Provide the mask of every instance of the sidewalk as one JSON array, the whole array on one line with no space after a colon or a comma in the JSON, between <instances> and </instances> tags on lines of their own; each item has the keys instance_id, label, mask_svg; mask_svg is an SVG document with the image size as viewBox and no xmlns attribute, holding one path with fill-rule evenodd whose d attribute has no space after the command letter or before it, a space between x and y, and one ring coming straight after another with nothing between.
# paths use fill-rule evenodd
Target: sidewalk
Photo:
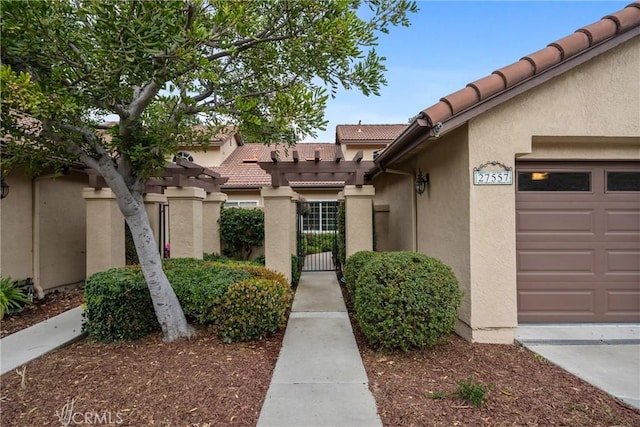
<instances>
[{"instance_id":1,"label":"sidewalk","mask_svg":"<svg viewBox=\"0 0 640 427\"><path fill-rule=\"evenodd\" d=\"M50 319L0 339L0 376L53 350L66 345L82 337L82 307L77 307Z\"/></svg>"},{"instance_id":2,"label":"sidewalk","mask_svg":"<svg viewBox=\"0 0 640 427\"><path fill-rule=\"evenodd\" d=\"M258 422L258 427L279 426L315 427L320 426L382 426L374 399L368 387L368 379L359 353L339 286L334 272L304 272L302 276L295 296L282 347Z\"/></svg>"}]
</instances>

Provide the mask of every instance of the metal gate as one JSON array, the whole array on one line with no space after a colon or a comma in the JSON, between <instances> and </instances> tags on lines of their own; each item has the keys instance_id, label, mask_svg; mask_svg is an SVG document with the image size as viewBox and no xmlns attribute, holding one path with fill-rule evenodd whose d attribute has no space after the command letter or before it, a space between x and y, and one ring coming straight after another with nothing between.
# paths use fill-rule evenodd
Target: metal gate
<instances>
[{"instance_id":1,"label":"metal gate","mask_svg":"<svg viewBox=\"0 0 640 427\"><path fill-rule=\"evenodd\" d=\"M297 205L297 227L298 231L297 246L297 255L302 262L301 271L335 271L338 243L338 210L339 202L335 201L299 201Z\"/></svg>"}]
</instances>

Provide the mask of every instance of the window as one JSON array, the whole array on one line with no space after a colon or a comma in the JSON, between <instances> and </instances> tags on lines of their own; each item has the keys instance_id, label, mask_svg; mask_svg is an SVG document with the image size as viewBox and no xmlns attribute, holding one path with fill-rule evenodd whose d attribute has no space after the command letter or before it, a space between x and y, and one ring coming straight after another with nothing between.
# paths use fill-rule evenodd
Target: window
<instances>
[{"instance_id":1,"label":"window","mask_svg":"<svg viewBox=\"0 0 640 427\"><path fill-rule=\"evenodd\" d=\"M188 152L184 151L180 151L178 152L177 152L172 161L175 163L178 159L182 159L186 160L190 162L193 162L194 160L193 156Z\"/></svg>"},{"instance_id":2,"label":"window","mask_svg":"<svg viewBox=\"0 0 640 427\"><path fill-rule=\"evenodd\" d=\"M249 207L257 207L258 205L258 201L254 200L239 200L237 201L226 201L225 203L225 207L242 207L240 208Z\"/></svg>"},{"instance_id":3,"label":"window","mask_svg":"<svg viewBox=\"0 0 640 427\"><path fill-rule=\"evenodd\" d=\"M533 172L518 172L518 191L564 192L586 192L591 191L591 172L563 172L541 171Z\"/></svg>"},{"instance_id":4,"label":"window","mask_svg":"<svg viewBox=\"0 0 640 427\"><path fill-rule=\"evenodd\" d=\"M607 182L606 187L607 191L631 191L636 192L640 191L640 172L626 171L607 171L606 178L607 176Z\"/></svg>"},{"instance_id":5,"label":"window","mask_svg":"<svg viewBox=\"0 0 640 427\"><path fill-rule=\"evenodd\" d=\"M303 217L303 222L302 226L304 231L317 232L331 232L336 231L337 217L337 202L333 201L328 201L324 202L308 202L309 210L307 215Z\"/></svg>"}]
</instances>

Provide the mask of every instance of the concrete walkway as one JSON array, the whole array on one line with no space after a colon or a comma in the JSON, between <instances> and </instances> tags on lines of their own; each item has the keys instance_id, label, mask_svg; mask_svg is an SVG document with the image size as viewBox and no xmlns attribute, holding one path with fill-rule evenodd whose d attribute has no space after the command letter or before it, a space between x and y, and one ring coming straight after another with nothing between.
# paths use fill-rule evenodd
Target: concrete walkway
<instances>
[{"instance_id":1,"label":"concrete walkway","mask_svg":"<svg viewBox=\"0 0 640 427\"><path fill-rule=\"evenodd\" d=\"M4 374L53 350L66 345L82 337L82 307L80 306L37 324L0 339L0 375Z\"/></svg>"},{"instance_id":2,"label":"concrete walkway","mask_svg":"<svg viewBox=\"0 0 640 427\"><path fill-rule=\"evenodd\" d=\"M354 336L339 286L334 272L303 272L297 289L279 357L277 361L273 376L258 422L258 427L277 426L317 427L322 426L338 427L343 426L382 426L376 407L375 401L368 387L368 380Z\"/></svg>"},{"instance_id":3,"label":"concrete walkway","mask_svg":"<svg viewBox=\"0 0 640 427\"><path fill-rule=\"evenodd\" d=\"M578 324L532 325L518 325L516 333L516 340L529 349L551 362L633 407L640 409L640 324Z\"/></svg>"}]
</instances>

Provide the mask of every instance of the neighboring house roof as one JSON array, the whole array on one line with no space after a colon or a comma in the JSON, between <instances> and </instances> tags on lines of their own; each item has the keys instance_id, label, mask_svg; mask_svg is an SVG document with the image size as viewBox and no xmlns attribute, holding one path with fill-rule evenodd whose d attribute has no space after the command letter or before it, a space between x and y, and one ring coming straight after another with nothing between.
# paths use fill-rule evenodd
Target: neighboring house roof
<instances>
[{"instance_id":1,"label":"neighboring house roof","mask_svg":"<svg viewBox=\"0 0 640 427\"><path fill-rule=\"evenodd\" d=\"M359 124L354 125L348 124L336 125L336 144L350 144L354 143L371 144L388 144L395 140L408 126L408 124Z\"/></svg>"},{"instance_id":2,"label":"neighboring house roof","mask_svg":"<svg viewBox=\"0 0 640 427\"><path fill-rule=\"evenodd\" d=\"M211 168L223 177L229 177L228 181L223 185L221 189L258 189L262 186L271 186L271 176L259 167L258 162L271 162L271 151L277 151L280 161L292 161L293 151L297 151L301 161L314 161L315 151L319 151L321 161L334 160L337 154L342 155L341 147L330 143L300 143L295 146L286 148L282 146L277 147L254 143L237 147L223 162L220 167ZM291 182L292 186L317 187L330 187L335 186L336 182L295 183Z\"/></svg>"},{"instance_id":3,"label":"neighboring house roof","mask_svg":"<svg viewBox=\"0 0 640 427\"><path fill-rule=\"evenodd\" d=\"M572 34L549 44L544 48L522 58L517 62L497 70L488 76L468 84L465 88L441 98L439 102L421 111L416 118L401 135L376 158L377 168L371 172L376 174L392 162L405 156L428 138L438 136L452 130L480 114L573 68L619 45L640 34L640 0L627 5L624 9L606 16L597 22L579 29Z\"/></svg>"}]
</instances>

